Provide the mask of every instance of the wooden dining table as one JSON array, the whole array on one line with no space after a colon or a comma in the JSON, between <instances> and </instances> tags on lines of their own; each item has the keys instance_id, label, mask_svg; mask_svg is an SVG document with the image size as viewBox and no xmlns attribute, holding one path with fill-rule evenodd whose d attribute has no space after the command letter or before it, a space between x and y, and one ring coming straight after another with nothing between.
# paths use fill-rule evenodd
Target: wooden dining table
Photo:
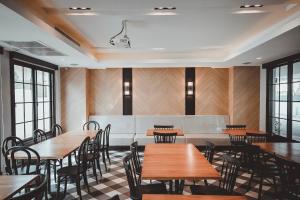
<instances>
[{"instance_id":1,"label":"wooden dining table","mask_svg":"<svg viewBox=\"0 0 300 200\"><path fill-rule=\"evenodd\" d=\"M78 149L83 141L86 137L94 138L96 135L97 131L92 131L87 130L83 131L73 131L67 132L52 138L48 139L37 144L35 144L29 147L37 151L39 155L41 160L46 160L47 175L48 181L48 190L50 194L51 192L51 179L50 172L51 174L50 164L51 160L58 160L63 159L71 155L71 153ZM27 159L27 156L23 153L17 153L15 156L16 159ZM69 158L69 165L71 164Z\"/></svg>"},{"instance_id":2,"label":"wooden dining table","mask_svg":"<svg viewBox=\"0 0 300 200\"><path fill-rule=\"evenodd\" d=\"M265 135L269 134L263 131L252 129L223 129L223 133L226 134L240 136L246 136L246 133L253 133L258 134Z\"/></svg>"},{"instance_id":3,"label":"wooden dining table","mask_svg":"<svg viewBox=\"0 0 300 200\"><path fill-rule=\"evenodd\" d=\"M268 153L273 154L275 153L275 155L284 159L300 164L300 143L292 143L277 142L273 143L256 143L252 144L255 145L259 147L259 148Z\"/></svg>"},{"instance_id":4,"label":"wooden dining table","mask_svg":"<svg viewBox=\"0 0 300 200\"><path fill-rule=\"evenodd\" d=\"M237 196L213 195L169 195L151 194L144 194L142 199L145 200L246 200L247 198L243 196Z\"/></svg>"},{"instance_id":5,"label":"wooden dining table","mask_svg":"<svg viewBox=\"0 0 300 200\"><path fill-rule=\"evenodd\" d=\"M152 129L148 129L146 133L146 136L153 136L154 134L154 132L158 132L164 134L173 133L177 133L177 136L184 136L183 130L178 128L166 129L158 129L150 128Z\"/></svg>"},{"instance_id":6,"label":"wooden dining table","mask_svg":"<svg viewBox=\"0 0 300 200\"><path fill-rule=\"evenodd\" d=\"M22 189L28 184L32 181L37 178L37 175L8 175L10 176L2 175L4 176L0 176L0 200L8 199L10 198Z\"/></svg>"},{"instance_id":7,"label":"wooden dining table","mask_svg":"<svg viewBox=\"0 0 300 200\"><path fill-rule=\"evenodd\" d=\"M175 180L175 184L177 192L179 191L179 181L190 180L217 179L221 178L219 173L207 160L193 144L147 144L145 148L142 174L141 176L142 180Z\"/></svg>"}]
</instances>

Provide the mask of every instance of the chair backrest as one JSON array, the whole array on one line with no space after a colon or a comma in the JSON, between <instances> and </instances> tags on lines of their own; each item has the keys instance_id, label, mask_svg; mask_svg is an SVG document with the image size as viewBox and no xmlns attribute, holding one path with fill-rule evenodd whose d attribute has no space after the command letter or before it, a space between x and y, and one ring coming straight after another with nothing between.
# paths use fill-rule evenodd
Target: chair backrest
<instances>
[{"instance_id":1,"label":"chair backrest","mask_svg":"<svg viewBox=\"0 0 300 200\"><path fill-rule=\"evenodd\" d=\"M98 122L96 121L90 121L86 122L83 126L83 130L100 130L100 126Z\"/></svg>"},{"instance_id":2,"label":"chair backrest","mask_svg":"<svg viewBox=\"0 0 300 200\"><path fill-rule=\"evenodd\" d=\"M97 133L94 140L95 141L94 143L95 147L94 145L94 151L95 153L99 153L99 152L101 149L103 141L102 138L103 140L103 131L101 128Z\"/></svg>"},{"instance_id":3,"label":"chair backrest","mask_svg":"<svg viewBox=\"0 0 300 200\"><path fill-rule=\"evenodd\" d=\"M136 141L134 142L130 145L130 150L133 156L134 161L136 170L137 170L137 173L140 174L142 169L140 157L138 151L138 142Z\"/></svg>"},{"instance_id":4,"label":"chair backrest","mask_svg":"<svg viewBox=\"0 0 300 200\"><path fill-rule=\"evenodd\" d=\"M246 125L226 125L226 129L246 129Z\"/></svg>"},{"instance_id":5,"label":"chair backrest","mask_svg":"<svg viewBox=\"0 0 300 200\"><path fill-rule=\"evenodd\" d=\"M174 125L154 125L154 129L173 129L174 127Z\"/></svg>"},{"instance_id":6,"label":"chair backrest","mask_svg":"<svg viewBox=\"0 0 300 200\"><path fill-rule=\"evenodd\" d=\"M24 146L23 140L19 138L14 136L10 136L10 137L5 138L2 143L1 152L2 150L2 155L5 156L5 152L10 148L14 146Z\"/></svg>"},{"instance_id":7,"label":"chair backrest","mask_svg":"<svg viewBox=\"0 0 300 200\"><path fill-rule=\"evenodd\" d=\"M249 144L256 143L266 143L267 141L267 136L266 134L262 134L254 133L247 132L246 135L246 139Z\"/></svg>"},{"instance_id":8,"label":"chair backrest","mask_svg":"<svg viewBox=\"0 0 300 200\"><path fill-rule=\"evenodd\" d=\"M78 151L78 156L76 157L77 169L77 173L80 174L81 170L87 170L87 156L89 148L90 138L91 137L86 137L82 143L81 144Z\"/></svg>"},{"instance_id":9,"label":"chair backrest","mask_svg":"<svg viewBox=\"0 0 300 200\"><path fill-rule=\"evenodd\" d=\"M110 143L110 136L111 124L109 124L105 127L103 135L103 146L107 148L109 147Z\"/></svg>"},{"instance_id":10,"label":"chair backrest","mask_svg":"<svg viewBox=\"0 0 300 200\"><path fill-rule=\"evenodd\" d=\"M8 149L5 156L6 164L11 167L11 171L7 173L10 173L8 174L21 175L27 175L31 173L34 165L35 167L34 172L37 174L41 173L40 172L40 157L37 151L29 147L23 146L16 146L9 149ZM24 158L20 159L16 158L16 154L20 155ZM20 166L22 170L21 172L20 170Z\"/></svg>"},{"instance_id":11,"label":"chair backrest","mask_svg":"<svg viewBox=\"0 0 300 200\"><path fill-rule=\"evenodd\" d=\"M33 199L38 200L42 200L45 194L46 194L47 186L47 177L44 175L40 174L36 179L36 187L32 189L25 193L15 197L11 198L11 200L31 200Z\"/></svg>"},{"instance_id":12,"label":"chair backrest","mask_svg":"<svg viewBox=\"0 0 300 200\"><path fill-rule=\"evenodd\" d=\"M215 145L212 143L208 141L206 141L206 145L204 153L205 158L211 163L213 162L214 155L215 149Z\"/></svg>"},{"instance_id":13,"label":"chair backrest","mask_svg":"<svg viewBox=\"0 0 300 200\"><path fill-rule=\"evenodd\" d=\"M177 134L176 132L174 133L163 133L155 132L154 130L153 135L154 135L154 139L155 143L174 143L176 142L176 138Z\"/></svg>"},{"instance_id":14,"label":"chair backrest","mask_svg":"<svg viewBox=\"0 0 300 200\"><path fill-rule=\"evenodd\" d=\"M223 162L221 170L221 177L222 177L219 184L219 187L226 191L227 193L232 194L233 192L236 181L240 167L240 163L237 159L225 154L224 156L223 154Z\"/></svg>"},{"instance_id":15,"label":"chair backrest","mask_svg":"<svg viewBox=\"0 0 300 200\"><path fill-rule=\"evenodd\" d=\"M33 131L33 140L35 144L39 143L48 139L46 134L43 130L39 129L37 129Z\"/></svg>"},{"instance_id":16,"label":"chair backrest","mask_svg":"<svg viewBox=\"0 0 300 200\"><path fill-rule=\"evenodd\" d=\"M138 176L137 176L134 162L133 154L131 153L127 155L126 155L123 160L123 164L125 169L125 171L127 178L128 183L130 192L130 197L133 199L141 199L142 197L142 195L139 180Z\"/></svg>"},{"instance_id":17,"label":"chair backrest","mask_svg":"<svg viewBox=\"0 0 300 200\"><path fill-rule=\"evenodd\" d=\"M62 127L58 124L54 124L52 128L52 134L54 137L63 133L63 131Z\"/></svg>"},{"instance_id":18,"label":"chair backrest","mask_svg":"<svg viewBox=\"0 0 300 200\"><path fill-rule=\"evenodd\" d=\"M287 195L286 198L296 199L300 199L300 164L298 164L294 162L283 159L277 156L275 156L276 162L280 172L280 179L283 187L282 188L284 194Z\"/></svg>"},{"instance_id":19,"label":"chair backrest","mask_svg":"<svg viewBox=\"0 0 300 200\"><path fill-rule=\"evenodd\" d=\"M229 135L231 144L236 145L241 145L246 144L246 136L242 135Z\"/></svg>"}]
</instances>

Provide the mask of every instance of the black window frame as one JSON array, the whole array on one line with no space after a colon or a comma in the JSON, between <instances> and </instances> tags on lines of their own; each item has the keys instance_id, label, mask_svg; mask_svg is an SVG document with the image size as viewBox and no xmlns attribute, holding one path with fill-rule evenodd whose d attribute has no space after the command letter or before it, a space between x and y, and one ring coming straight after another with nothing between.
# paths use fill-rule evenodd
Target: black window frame
<instances>
[{"instance_id":1,"label":"black window frame","mask_svg":"<svg viewBox=\"0 0 300 200\"><path fill-rule=\"evenodd\" d=\"M272 103L270 103L274 101L272 99L273 73L273 69L276 68L286 65L287 65L287 76L288 74L287 85L288 90L287 93L287 130L287 134L284 138L288 140L289 141L293 141L292 130L292 122L296 120L292 120L292 116L293 112L292 107L293 99L292 93L293 91L292 84L293 86L293 64L300 61L300 53L280 59L267 63L263 64L262 67L267 70L266 71L266 125L266 131L275 134L277 133L273 133L272 128L272 114L273 112L272 107ZM283 136L278 135L281 137ZM280 98L279 101L280 103Z\"/></svg>"},{"instance_id":2,"label":"black window frame","mask_svg":"<svg viewBox=\"0 0 300 200\"><path fill-rule=\"evenodd\" d=\"M37 108L38 104L36 96L37 92L36 89L37 85L36 80L36 72L39 71L48 72L50 75L49 79L50 89L50 95L49 100L51 101L50 106L50 117L52 118L50 121L50 127L56 123L56 112L55 81L55 72L58 68L58 66L38 59L34 58L15 52L10 52L10 79L11 101L11 117L12 125L11 123L12 132L12 136L16 136L16 130L15 107L15 85L14 66L17 65L28 68L32 69L32 75L33 97L33 130L37 129L38 125L38 117ZM24 141L32 140L32 137L24 138ZM46 133L50 134L51 130Z\"/></svg>"}]
</instances>

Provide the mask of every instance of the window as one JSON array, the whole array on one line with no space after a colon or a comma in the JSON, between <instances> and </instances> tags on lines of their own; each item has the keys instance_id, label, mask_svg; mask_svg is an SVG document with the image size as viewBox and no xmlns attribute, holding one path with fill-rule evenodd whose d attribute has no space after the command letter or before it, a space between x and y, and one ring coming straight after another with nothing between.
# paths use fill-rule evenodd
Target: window
<instances>
[{"instance_id":1,"label":"window","mask_svg":"<svg viewBox=\"0 0 300 200\"><path fill-rule=\"evenodd\" d=\"M31 138L32 136L33 130L38 129L44 130L45 132L49 132L53 123L55 122L54 113L54 70L49 70L49 69L19 61L11 60L12 72L13 83L12 87L13 91L12 101L13 105L12 104L13 127L13 134L18 137L22 139Z\"/></svg>"},{"instance_id":2,"label":"window","mask_svg":"<svg viewBox=\"0 0 300 200\"><path fill-rule=\"evenodd\" d=\"M267 99L268 106L267 107L267 131L287 138L290 140L300 140L300 60L300 55L296 55L286 58L263 65L263 67L267 68L267 81L268 79L267 88L268 92Z\"/></svg>"}]
</instances>

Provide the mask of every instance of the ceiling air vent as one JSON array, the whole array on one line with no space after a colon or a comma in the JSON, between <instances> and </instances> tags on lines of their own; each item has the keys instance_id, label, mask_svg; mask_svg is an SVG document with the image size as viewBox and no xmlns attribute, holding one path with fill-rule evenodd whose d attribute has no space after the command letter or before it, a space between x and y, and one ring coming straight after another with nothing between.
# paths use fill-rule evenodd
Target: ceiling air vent
<instances>
[{"instance_id":1,"label":"ceiling air vent","mask_svg":"<svg viewBox=\"0 0 300 200\"><path fill-rule=\"evenodd\" d=\"M52 48L38 41L1 41L8 45L14 48L18 48L17 49L26 51L34 55L41 56L66 56L66 55L60 52L59 52Z\"/></svg>"}]
</instances>

